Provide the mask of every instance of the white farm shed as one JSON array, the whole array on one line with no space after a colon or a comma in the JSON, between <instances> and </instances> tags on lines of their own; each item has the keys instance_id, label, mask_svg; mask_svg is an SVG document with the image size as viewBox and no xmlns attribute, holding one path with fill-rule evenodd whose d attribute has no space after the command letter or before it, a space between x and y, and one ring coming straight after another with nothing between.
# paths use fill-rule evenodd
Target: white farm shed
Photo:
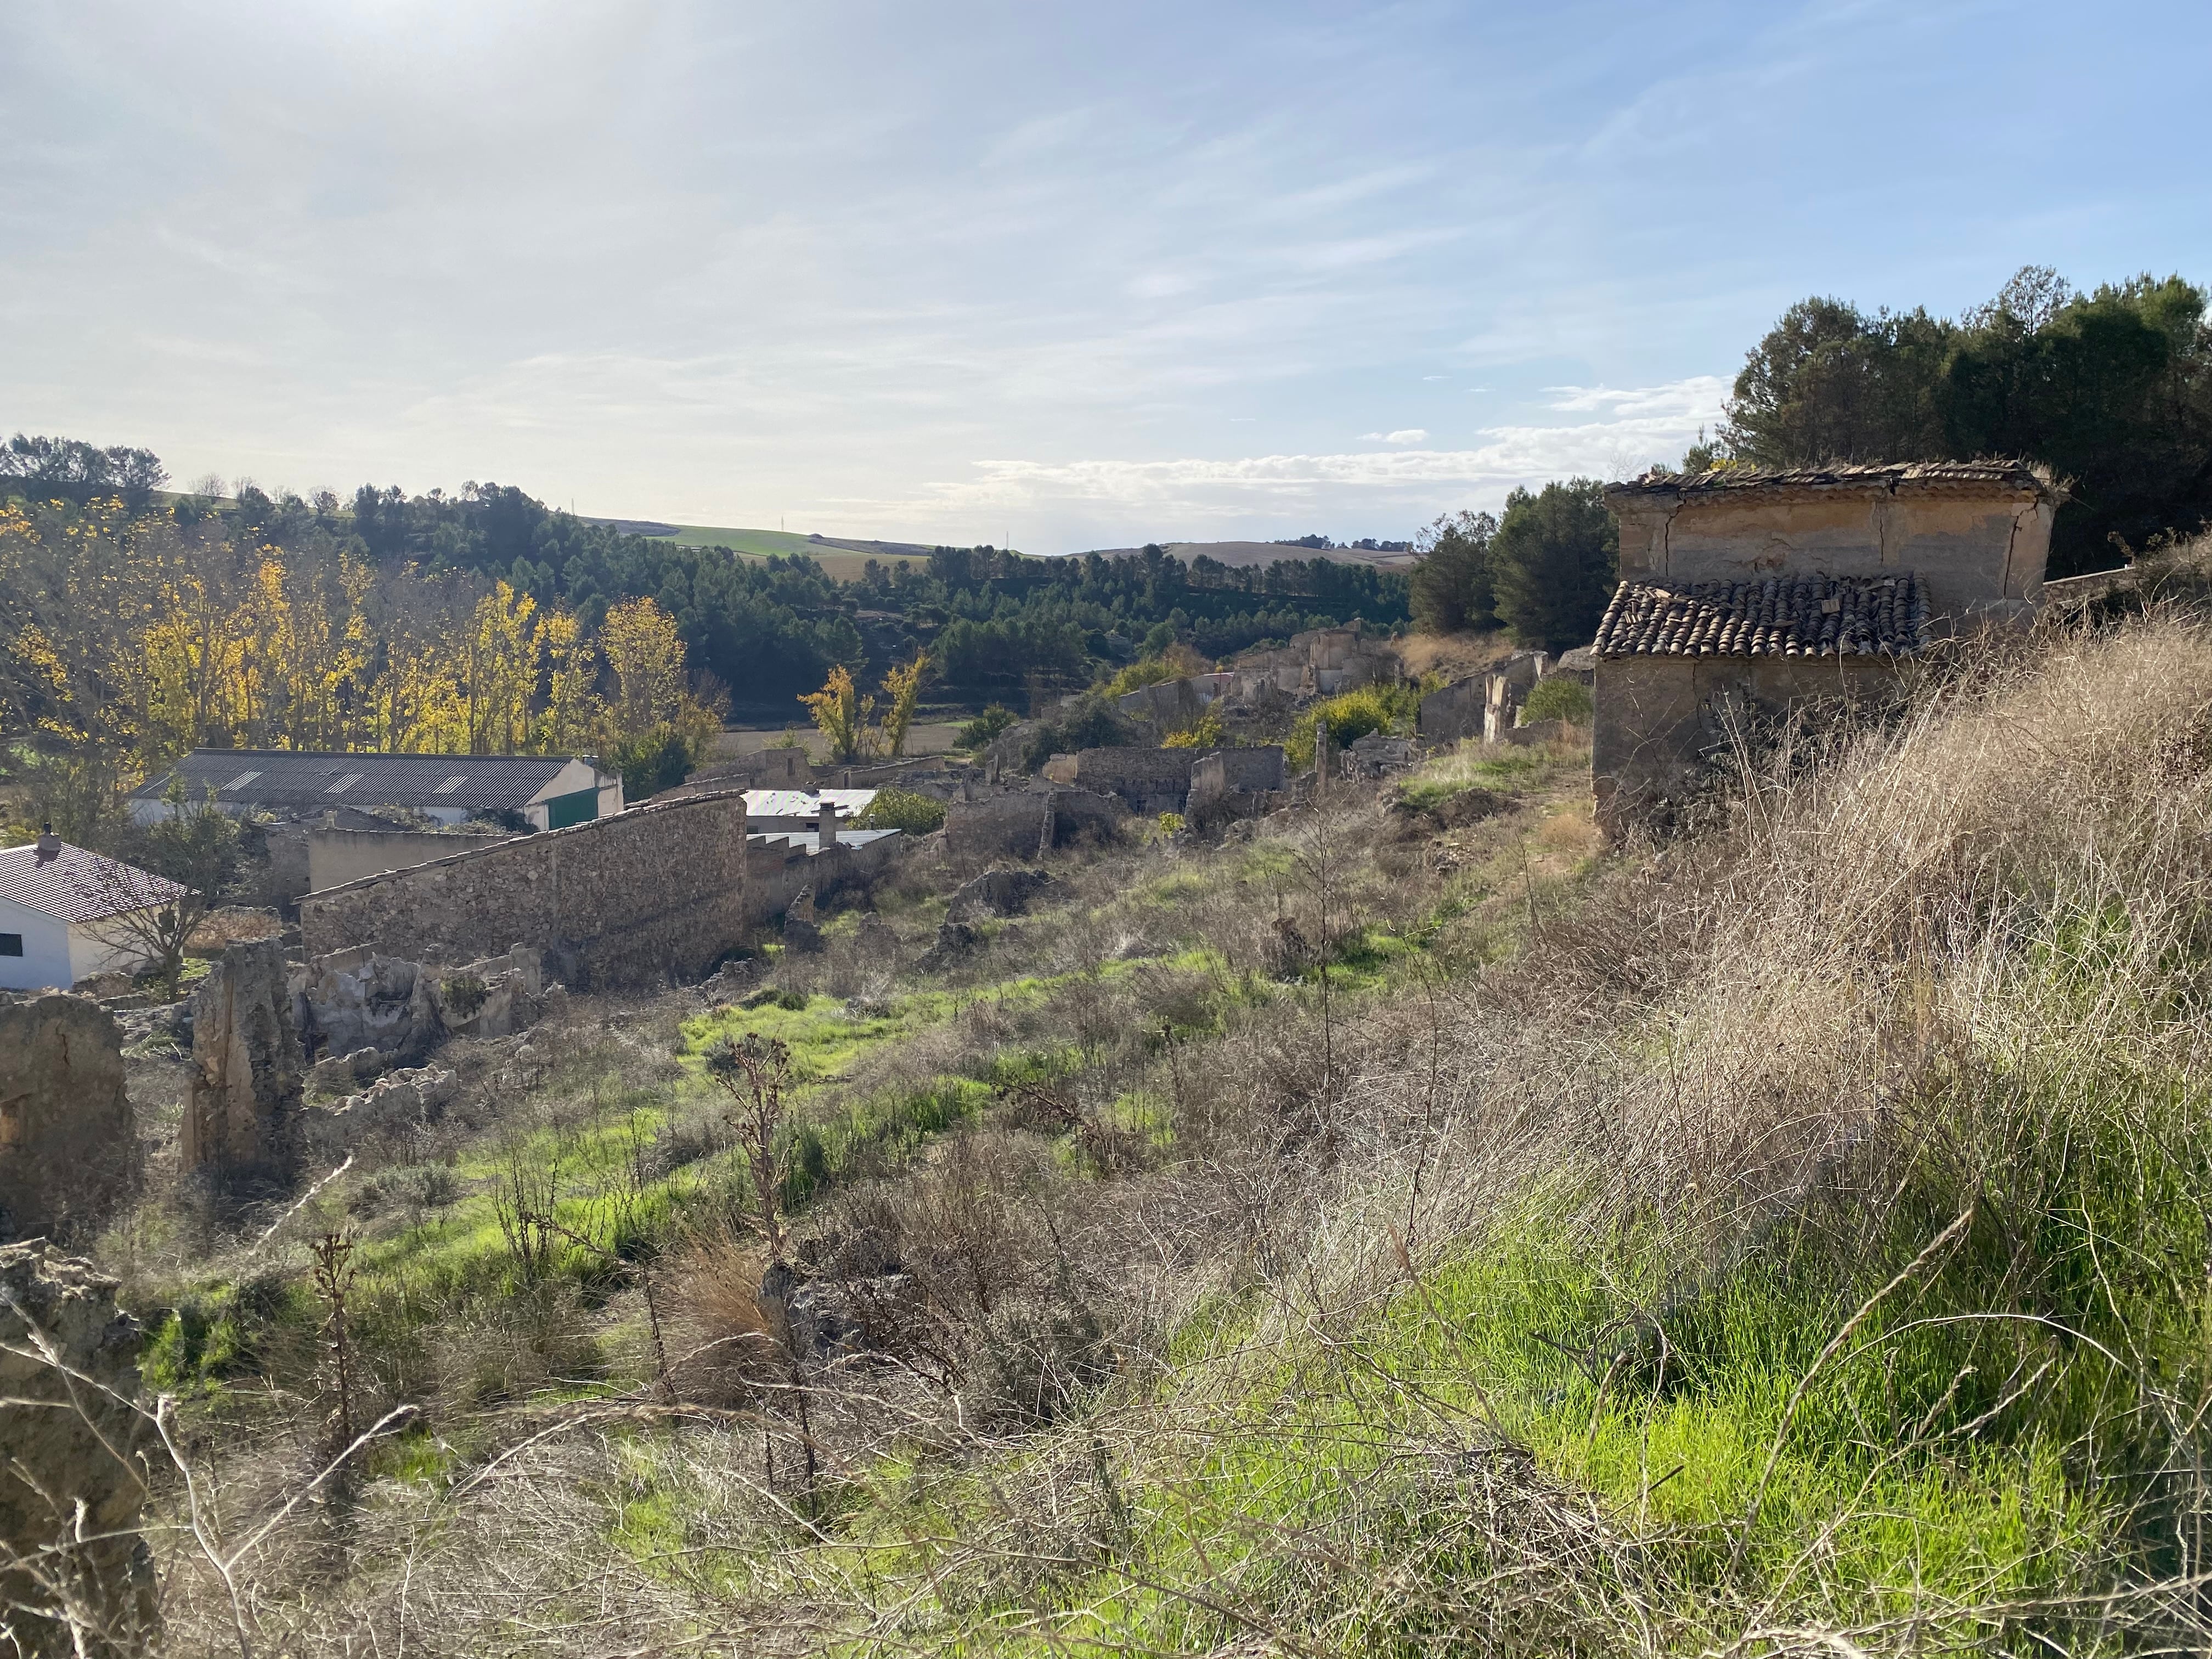
<instances>
[{"instance_id":1,"label":"white farm shed","mask_svg":"<svg viewBox=\"0 0 2212 1659\"><path fill-rule=\"evenodd\" d=\"M185 895L179 884L127 864L47 836L30 844L0 850L0 988L69 988L82 978L106 971L137 971L144 956L122 918L133 912L157 909Z\"/></svg>"}]
</instances>

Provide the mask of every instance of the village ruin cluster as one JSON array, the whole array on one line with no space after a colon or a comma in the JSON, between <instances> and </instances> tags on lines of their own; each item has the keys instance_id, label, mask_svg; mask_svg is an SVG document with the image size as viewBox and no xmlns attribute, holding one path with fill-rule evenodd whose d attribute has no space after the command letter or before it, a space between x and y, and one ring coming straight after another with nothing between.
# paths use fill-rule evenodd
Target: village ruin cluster
<instances>
[{"instance_id":1,"label":"village ruin cluster","mask_svg":"<svg viewBox=\"0 0 2212 1659\"><path fill-rule=\"evenodd\" d=\"M2043 569L2057 490L2025 467L1961 465L1644 477L1608 492L1621 527L1620 582L1592 642L1559 655L1516 650L1443 683L1414 687L1396 641L1356 627L1314 630L1221 667L1141 686L1113 701L1121 742L1052 750L1048 719L1020 721L976 752L829 765L790 743L729 757L643 802L586 758L195 750L137 793L131 810L151 820L197 799L252 825L259 854L251 906L230 912L189 993L162 1003L132 977L125 918L168 899L161 880L46 837L0 857L0 1240L2 1283L81 1349L80 1362L129 1380L112 1295L58 1248L89 1237L134 1201L158 1137L130 1098L125 1055L163 1047L188 1063L170 1157L180 1178L245 1200L282 1205L343 1167L370 1139L435 1118L455 1095L453 1042L500 1043L526 1060L531 1032L582 997L688 985L715 1002L750 991L769 962L819 952L830 909L861 911L854 949L896 957L894 934L868 911L879 886L910 864L943 872L951 896L923 969L957 959L988 919L1018 915L1051 885L1056 853L1131 838L1200 836L1295 814L1457 747L1484 754L1577 740L1571 721L1526 716L1538 687L1564 678L1587 688L1595 817L1619 837L1682 799L1745 720L1825 700L1872 700L1942 641L2023 621L2044 598ZM1340 746L1315 710L1328 699L1382 684L1419 708L1408 730L1371 732ZM0 1514L13 1548L36 1548L51 1516L0 1478ZM934 803L934 830L874 823L885 792ZM139 1565L123 1555L95 1564L116 1598L140 1595ZM66 1467L85 1452L65 1435L33 1449ZM1295 765L1285 736L1304 714L1310 748Z\"/></svg>"}]
</instances>

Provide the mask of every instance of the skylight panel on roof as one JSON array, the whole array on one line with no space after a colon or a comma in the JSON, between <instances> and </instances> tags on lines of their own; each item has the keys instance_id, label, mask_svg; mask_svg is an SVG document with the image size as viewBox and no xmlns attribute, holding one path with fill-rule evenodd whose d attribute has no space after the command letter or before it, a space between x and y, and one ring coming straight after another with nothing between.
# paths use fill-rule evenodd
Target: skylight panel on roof
<instances>
[{"instance_id":1,"label":"skylight panel on roof","mask_svg":"<svg viewBox=\"0 0 2212 1659\"><path fill-rule=\"evenodd\" d=\"M325 793L342 793L362 781L365 774L356 772L343 775L329 787Z\"/></svg>"},{"instance_id":2,"label":"skylight panel on roof","mask_svg":"<svg viewBox=\"0 0 2212 1659\"><path fill-rule=\"evenodd\" d=\"M234 791L244 787L264 775L260 770L248 770L240 774L220 787L220 791Z\"/></svg>"},{"instance_id":3,"label":"skylight panel on roof","mask_svg":"<svg viewBox=\"0 0 2212 1659\"><path fill-rule=\"evenodd\" d=\"M447 776L433 789L432 793L441 795L449 793L457 789L467 781L467 775L453 775Z\"/></svg>"}]
</instances>

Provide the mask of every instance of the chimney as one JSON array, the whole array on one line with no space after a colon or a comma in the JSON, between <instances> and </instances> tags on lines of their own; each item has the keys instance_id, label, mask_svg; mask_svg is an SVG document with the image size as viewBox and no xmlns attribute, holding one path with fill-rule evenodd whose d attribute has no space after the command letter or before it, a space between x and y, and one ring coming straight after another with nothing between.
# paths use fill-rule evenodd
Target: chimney
<instances>
[{"instance_id":1,"label":"chimney","mask_svg":"<svg viewBox=\"0 0 2212 1659\"><path fill-rule=\"evenodd\" d=\"M35 843L35 858L37 862L42 865L57 858L64 845L53 832L51 821L42 824L42 831Z\"/></svg>"},{"instance_id":2,"label":"chimney","mask_svg":"<svg viewBox=\"0 0 2212 1659\"><path fill-rule=\"evenodd\" d=\"M836 811L834 804L825 798L820 800L817 832L817 846L824 851L837 845Z\"/></svg>"}]
</instances>

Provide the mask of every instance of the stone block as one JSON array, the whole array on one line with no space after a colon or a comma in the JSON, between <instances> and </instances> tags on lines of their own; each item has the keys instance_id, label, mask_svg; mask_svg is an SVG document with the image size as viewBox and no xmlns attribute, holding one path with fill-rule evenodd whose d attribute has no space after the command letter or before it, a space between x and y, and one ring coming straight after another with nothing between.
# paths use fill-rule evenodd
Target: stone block
<instances>
[{"instance_id":1,"label":"stone block","mask_svg":"<svg viewBox=\"0 0 2212 1659\"><path fill-rule=\"evenodd\" d=\"M122 1032L114 1017L86 997L53 993L0 1007L0 1238L45 1234L73 1237L89 1235L134 1194L139 1174L139 1148L120 1050Z\"/></svg>"}]
</instances>

